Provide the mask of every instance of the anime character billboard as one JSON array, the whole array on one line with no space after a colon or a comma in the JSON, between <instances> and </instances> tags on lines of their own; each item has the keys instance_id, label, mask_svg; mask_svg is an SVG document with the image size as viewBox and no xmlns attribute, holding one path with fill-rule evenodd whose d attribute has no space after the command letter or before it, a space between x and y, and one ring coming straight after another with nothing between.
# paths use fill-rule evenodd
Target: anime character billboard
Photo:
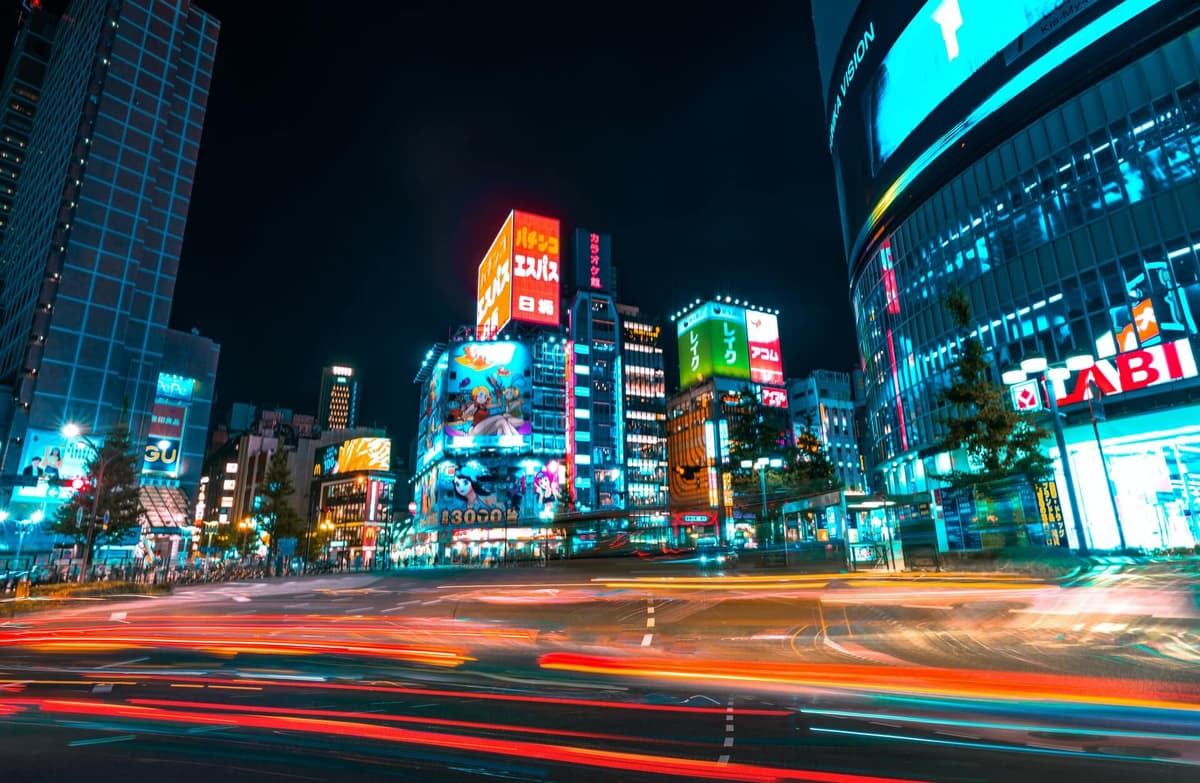
<instances>
[{"instance_id":1,"label":"anime character billboard","mask_svg":"<svg viewBox=\"0 0 1200 783\"><path fill-rule=\"evenodd\" d=\"M563 470L557 460L544 464L536 460L499 457L483 460L445 461L436 472L437 482L434 503L439 522L444 525L482 525L552 519L555 515L562 487Z\"/></svg>"},{"instance_id":2,"label":"anime character billboard","mask_svg":"<svg viewBox=\"0 0 1200 783\"><path fill-rule=\"evenodd\" d=\"M531 379L531 356L528 347L515 342L502 341L498 342L469 342L453 346L445 376L445 415L444 430L450 446L467 447L522 445L524 438L532 432L532 424L526 411L530 401Z\"/></svg>"}]
</instances>

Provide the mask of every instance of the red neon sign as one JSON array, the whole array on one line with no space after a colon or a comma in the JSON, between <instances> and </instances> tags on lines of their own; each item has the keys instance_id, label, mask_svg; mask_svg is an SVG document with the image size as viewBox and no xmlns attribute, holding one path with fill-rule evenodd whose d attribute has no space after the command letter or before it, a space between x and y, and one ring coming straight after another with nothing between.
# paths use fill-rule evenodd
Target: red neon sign
<instances>
[{"instance_id":1,"label":"red neon sign","mask_svg":"<svg viewBox=\"0 0 1200 783\"><path fill-rule=\"evenodd\" d=\"M1175 341L1118 354L1112 359L1100 359L1091 367L1080 372L1076 377L1073 388L1068 394L1058 394L1059 384L1055 384L1058 405L1069 405L1084 402L1091 398L1091 383L1105 396L1112 396L1182 379L1197 376L1197 366L1188 338L1183 338Z\"/></svg>"}]
</instances>

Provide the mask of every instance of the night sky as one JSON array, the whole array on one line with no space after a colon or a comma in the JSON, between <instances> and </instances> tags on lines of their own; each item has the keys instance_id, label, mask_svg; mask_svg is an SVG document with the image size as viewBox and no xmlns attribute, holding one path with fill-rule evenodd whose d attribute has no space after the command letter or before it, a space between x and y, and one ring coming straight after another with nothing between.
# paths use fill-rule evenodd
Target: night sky
<instances>
[{"instance_id":1,"label":"night sky","mask_svg":"<svg viewBox=\"0 0 1200 783\"><path fill-rule=\"evenodd\" d=\"M574 225L611 233L622 301L665 316L695 297L727 294L780 310L785 369L790 377L818 368L847 369L856 362L847 285L807 2L695 4L676 14L656 4L590 3L587 13L563 3L254 3L243 0L200 0L223 24L172 317L173 328L198 330L222 344L217 408L239 400L315 413L321 366L336 362L353 364L360 372L360 424L387 426L403 455L417 422L415 374L429 345L446 338L450 326L473 322L476 265L511 208L559 217L566 235ZM677 382L677 369L668 366L668 387Z\"/></svg>"}]
</instances>

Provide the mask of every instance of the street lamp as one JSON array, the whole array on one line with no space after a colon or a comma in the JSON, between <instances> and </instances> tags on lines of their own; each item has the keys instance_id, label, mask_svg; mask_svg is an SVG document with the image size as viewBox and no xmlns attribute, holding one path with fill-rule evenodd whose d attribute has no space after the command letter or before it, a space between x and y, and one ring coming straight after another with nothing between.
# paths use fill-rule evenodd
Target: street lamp
<instances>
[{"instance_id":1,"label":"street lamp","mask_svg":"<svg viewBox=\"0 0 1200 783\"><path fill-rule=\"evenodd\" d=\"M82 563L80 577L80 583L86 583L90 564L91 549L94 536L96 520L99 512L99 499L103 487L104 473L109 464L124 455L120 453L115 454L106 459L102 457L100 447L84 434L80 426L74 423L67 423L61 429L61 435L70 440L76 440L85 444L93 453L95 466L97 471L93 488L93 495L91 513L88 525L85 545L82 555Z\"/></svg>"},{"instance_id":2,"label":"street lamp","mask_svg":"<svg viewBox=\"0 0 1200 783\"><path fill-rule=\"evenodd\" d=\"M248 517L241 520L238 524L238 528L241 533L241 544L239 553L242 557L246 557L246 551L248 548L248 540L249 532L254 529L254 522Z\"/></svg>"},{"instance_id":3,"label":"street lamp","mask_svg":"<svg viewBox=\"0 0 1200 783\"><path fill-rule=\"evenodd\" d=\"M755 460L741 460L741 466L745 469L756 469L760 477L761 499L761 519L764 525L767 523L768 510L766 494L765 471L766 467L777 468L783 467L783 460L779 458L760 457ZM786 521L785 520L784 540L785 565L787 558Z\"/></svg>"},{"instance_id":4,"label":"street lamp","mask_svg":"<svg viewBox=\"0 0 1200 783\"><path fill-rule=\"evenodd\" d=\"M318 526L320 530L324 533L326 541L325 550L325 558L327 565L330 558L332 535L336 529L336 525L328 519L324 519Z\"/></svg>"},{"instance_id":5,"label":"street lamp","mask_svg":"<svg viewBox=\"0 0 1200 783\"><path fill-rule=\"evenodd\" d=\"M1080 555L1087 555L1088 549L1085 528L1077 500L1076 487L1071 469L1062 422L1058 408L1055 390L1047 381L1065 380L1073 370L1086 368L1092 361L1090 355L1077 354L1068 357L1063 367L1050 367L1044 355L1036 354L1023 358L1019 368L1006 369L1002 374L1003 383L1010 386L1025 382L1031 375L1045 394L1053 423L1055 437L1065 480L1069 505L1073 519Z\"/></svg>"},{"instance_id":6,"label":"street lamp","mask_svg":"<svg viewBox=\"0 0 1200 783\"><path fill-rule=\"evenodd\" d=\"M28 520L15 520L18 526L18 547L16 551L15 559L18 570L21 564L21 558L24 538L30 531L31 527L41 523L44 517L42 510L35 510ZM6 509L0 512L0 522L8 521L10 515Z\"/></svg>"}]
</instances>

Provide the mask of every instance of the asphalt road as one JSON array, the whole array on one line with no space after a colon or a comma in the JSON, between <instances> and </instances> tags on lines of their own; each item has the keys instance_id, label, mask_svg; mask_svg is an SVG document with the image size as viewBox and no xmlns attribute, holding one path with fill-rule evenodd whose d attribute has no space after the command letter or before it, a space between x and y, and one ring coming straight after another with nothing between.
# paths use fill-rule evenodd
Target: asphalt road
<instances>
[{"instance_id":1,"label":"asphalt road","mask_svg":"<svg viewBox=\"0 0 1200 783\"><path fill-rule=\"evenodd\" d=\"M411 571L400 576L344 575L179 587L170 597L75 602L66 609L22 615L0 626L0 761L11 780L474 780L484 778L539 781L640 780L989 781L993 780L1192 781L1200 779L1200 629L1195 570L1191 565L1115 568L1058 585L1024 578L956 575L701 573L689 562L613 561L479 571Z\"/></svg>"}]
</instances>

